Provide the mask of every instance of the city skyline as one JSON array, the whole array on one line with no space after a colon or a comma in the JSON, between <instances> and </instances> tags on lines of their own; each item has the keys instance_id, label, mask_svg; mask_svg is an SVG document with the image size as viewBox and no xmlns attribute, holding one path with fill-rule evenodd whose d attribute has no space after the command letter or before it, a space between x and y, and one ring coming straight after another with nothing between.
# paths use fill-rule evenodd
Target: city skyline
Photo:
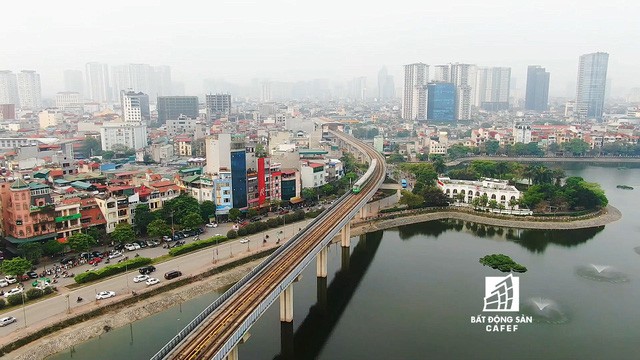
<instances>
[{"instance_id":1,"label":"city skyline","mask_svg":"<svg viewBox=\"0 0 640 360\"><path fill-rule=\"evenodd\" d=\"M216 10L227 15L212 20L205 8L195 12L189 7L152 7L145 3L123 6L124 2L115 1L102 9L100 15L110 21L96 21L90 16L78 17L52 4L42 4L27 11L24 4L9 4L7 12L21 14L7 19L2 26L6 47L12 50L0 54L0 69L10 69L16 72L25 69L36 70L41 76L43 95L49 97L64 89L63 70L82 70L87 62L100 62L112 66L129 63L159 64L171 66L173 79L186 84L186 94L202 94L203 78L222 78L232 83L245 84L255 78L288 82L301 80L326 79L345 82L365 75L373 85L380 67L386 65L390 75L399 80L403 75L402 65L410 63L443 64L454 62L475 64L480 67L510 67L522 93L528 65L539 64L555 75L551 84L550 96L562 96L575 86L577 59L582 54L600 51L611 53L608 78L613 79L613 96L619 96L639 83L640 71L633 63L638 54L630 41L632 33L640 33L640 25L626 21L614 11L605 11L622 5L631 12L640 5L612 1L599 8L584 7L578 14L573 5L552 3L520 4L517 8L498 1L486 5L460 1L444 4L435 13L424 12L415 2L405 2L381 11L375 4L366 8L353 4L340 4L341 12L333 12L331 4L302 4L292 1L277 1L271 4L223 2L216 4ZM68 8L79 12L88 5L72 0ZM540 24L534 12L545 18L544 27ZM69 56L69 47L73 47L73 56ZM601 26L614 22L617 26ZM374 86L368 90L375 95ZM495 7L505 11L494 12Z\"/></svg>"}]
</instances>

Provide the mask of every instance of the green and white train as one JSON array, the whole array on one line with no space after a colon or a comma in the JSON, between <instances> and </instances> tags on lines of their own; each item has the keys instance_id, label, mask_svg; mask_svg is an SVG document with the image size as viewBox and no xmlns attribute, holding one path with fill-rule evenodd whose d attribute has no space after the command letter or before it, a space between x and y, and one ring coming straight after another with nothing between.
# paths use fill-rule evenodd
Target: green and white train
<instances>
[{"instance_id":1,"label":"green and white train","mask_svg":"<svg viewBox=\"0 0 640 360\"><path fill-rule=\"evenodd\" d=\"M377 160L373 158L370 165L364 175L354 184L352 188L352 192L355 194L359 193L364 185L369 181L377 165Z\"/></svg>"}]
</instances>

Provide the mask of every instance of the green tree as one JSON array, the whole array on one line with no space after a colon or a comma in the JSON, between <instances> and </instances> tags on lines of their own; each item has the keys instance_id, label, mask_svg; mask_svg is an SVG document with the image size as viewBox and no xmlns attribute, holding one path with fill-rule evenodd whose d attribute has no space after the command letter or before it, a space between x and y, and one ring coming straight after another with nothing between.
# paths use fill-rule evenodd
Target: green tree
<instances>
[{"instance_id":1,"label":"green tree","mask_svg":"<svg viewBox=\"0 0 640 360\"><path fill-rule=\"evenodd\" d=\"M333 193L334 191L335 190L333 185L329 184L325 184L320 188L324 196L327 196Z\"/></svg>"},{"instance_id":2,"label":"green tree","mask_svg":"<svg viewBox=\"0 0 640 360\"><path fill-rule=\"evenodd\" d=\"M182 220L182 221L181 225L186 229L194 229L199 227L203 224L203 220L201 216L198 212L194 212L187 214Z\"/></svg>"},{"instance_id":3,"label":"green tree","mask_svg":"<svg viewBox=\"0 0 640 360\"><path fill-rule=\"evenodd\" d=\"M446 170L446 166L444 160L444 158L440 155L437 155L433 156L431 160L432 160L434 170L439 174L443 174Z\"/></svg>"},{"instance_id":4,"label":"green tree","mask_svg":"<svg viewBox=\"0 0 640 360\"><path fill-rule=\"evenodd\" d=\"M519 204L519 200L517 199L510 199L508 204L509 204L510 209L512 210Z\"/></svg>"},{"instance_id":5,"label":"green tree","mask_svg":"<svg viewBox=\"0 0 640 360\"><path fill-rule=\"evenodd\" d=\"M144 154L143 157L143 163L146 165L155 163L152 156L149 154Z\"/></svg>"},{"instance_id":6,"label":"green tree","mask_svg":"<svg viewBox=\"0 0 640 360\"><path fill-rule=\"evenodd\" d=\"M583 155L590 149L590 145L581 139L573 139L567 142L566 142L562 145L564 150L570 153L575 156L578 156Z\"/></svg>"},{"instance_id":7,"label":"green tree","mask_svg":"<svg viewBox=\"0 0 640 360\"><path fill-rule=\"evenodd\" d=\"M15 276L19 278L21 276L32 267L32 263L28 260L22 257L16 257L12 259L3 260L2 265L2 272L5 274Z\"/></svg>"},{"instance_id":8,"label":"green tree","mask_svg":"<svg viewBox=\"0 0 640 360\"><path fill-rule=\"evenodd\" d=\"M131 241L135 238L135 233L132 226L129 223L125 222L124 223L120 223L116 225L115 229L110 235L112 239L120 243L123 243Z\"/></svg>"},{"instance_id":9,"label":"green tree","mask_svg":"<svg viewBox=\"0 0 640 360\"><path fill-rule=\"evenodd\" d=\"M317 193L315 189L313 188L304 188L303 190L302 188L301 194L304 199L309 199L313 200L317 198Z\"/></svg>"},{"instance_id":10,"label":"green tree","mask_svg":"<svg viewBox=\"0 0 640 360\"><path fill-rule=\"evenodd\" d=\"M496 209L498 206L498 204L496 200L494 199L492 199L488 202L488 206L492 209Z\"/></svg>"},{"instance_id":11,"label":"green tree","mask_svg":"<svg viewBox=\"0 0 640 360\"><path fill-rule=\"evenodd\" d=\"M481 206L481 201L480 197L476 197L478 196L472 198L472 202L471 203L474 208L477 208Z\"/></svg>"},{"instance_id":12,"label":"green tree","mask_svg":"<svg viewBox=\"0 0 640 360\"><path fill-rule=\"evenodd\" d=\"M424 202L424 198L421 196L402 189L401 193L401 197L399 201L400 204L406 205L410 208L413 208L421 206Z\"/></svg>"},{"instance_id":13,"label":"green tree","mask_svg":"<svg viewBox=\"0 0 640 360\"><path fill-rule=\"evenodd\" d=\"M233 208L229 210L228 215L230 220L235 221L239 219L241 215L241 211L240 210L236 208Z\"/></svg>"},{"instance_id":14,"label":"green tree","mask_svg":"<svg viewBox=\"0 0 640 360\"><path fill-rule=\"evenodd\" d=\"M387 162L390 163L401 163L406 161L403 155L402 155L398 153L393 153L387 158Z\"/></svg>"},{"instance_id":15,"label":"green tree","mask_svg":"<svg viewBox=\"0 0 640 360\"><path fill-rule=\"evenodd\" d=\"M211 219L215 217L216 209L216 207L214 202L210 200L205 200L207 201L203 201L200 205L201 213L202 218L207 222L210 222L210 218Z\"/></svg>"},{"instance_id":16,"label":"green tree","mask_svg":"<svg viewBox=\"0 0 640 360\"><path fill-rule=\"evenodd\" d=\"M31 242L27 243L23 243L18 246L18 250L20 255L33 263L38 263L40 258L43 253L43 248L41 243L35 242Z\"/></svg>"},{"instance_id":17,"label":"green tree","mask_svg":"<svg viewBox=\"0 0 640 360\"><path fill-rule=\"evenodd\" d=\"M158 237L171 235L172 231L171 227L167 224L165 220L160 219L156 219L147 225L147 234L150 236Z\"/></svg>"},{"instance_id":18,"label":"green tree","mask_svg":"<svg viewBox=\"0 0 640 360\"><path fill-rule=\"evenodd\" d=\"M482 194L479 199L480 206L485 207L486 207L489 201L487 194Z\"/></svg>"},{"instance_id":19,"label":"green tree","mask_svg":"<svg viewBox=\"0 0 640 360\"><path fill-rule=\"evenodd\" d=\"M455 144L451 146L450 146L448 150L447 151L448 156L450 159L454 159L464 157L468 154L473 152L471 148L463 145L461 144Z\"/></svg>"},{"instance_id":20,"label":"green tree","mask_svg":"<svg viewBox=\"0 0 640 360\"><path fill-rule=\"evenodd\" d=\"M558 153L561 149L561 146L557 143L554 142L554 143L549 144L548 149L549 152L553 154L554 154Z\"/></svg>"},{"instance_id":21,"label":"green tree","mask_svg":"<svg viewBox=\"0 0 640 360\"><path fill-rule=\"evenodd\" d=\"M92 137L86 137L83 142L83 144L82 148L83 152L86 157L91 157L96 155L100 155L102 152L101 144L100 140L98 140Z\"/></svg>"},{"instance_id":22,"label":"green tree","mask_svg":"<svg viewBox=\"0 0 640 360\"><path fill-rule=\"evenodd\" d=\"M108 151L104 151L102 154L102 158L108 161L114 158L115 156L115 152L110 150Z\"/></svg>"},{"instance_id":23,"label":"green tree","mask_svg":"<svg viewBox=\"0 0 640 360\"><path fill-rule=\"evenodd\" d=\"M182 224L183 219L186 215L194 212L200 214L201 210L200 205L196 199L186 194L181 194L181 195L164 203L163 207L160 211L160 217L169 223L172 221L172 213L174 223Z\"/></svg>"},{"instance_id":24,"label":"green tree","mask_svg":"<svg viewBox=\"0 0 640 360\"><path fill-rule=\"evenodd\" d=\"M256 209L252 208L247 211L247 216L248 218L252 218L258 216L258 211Z\"/></svg>"},{"instance_id":25,"label":"green tree","mask_svg":"<svg viewBox=\"0 0 640 360\"><path fill-rule=\"evenodd\" d=\"M142 234L147 234L147 227L156 217L154 213L150 211L148 205L144 204L138 204L135 209L134 222L134 229L137 233Z\"/></svg>"},{"instance_id":26,"label":"green tree","mask_svg":"<svg viewBox=\"0 0 640 360\"><path fill-rule=\"evenodd\" d=\"M499 150L500 149L499 142L494 140L490 140L490 141L485 142L485 148L488 154L495 155Z\"/></svg>"},{"instance_id":27,"label":"green tree","mask_svg":"<svg viewBox=\"0 0 640 360\"><path fill-rule=\"evenodd\" d=\"M438 186L429 185L424 187L421 193L424 200L426 206L447 206L449 203L449 198L442 191Z\"/></svg>"},{"instance_id":28,"label":"green tree","mask_svg":"<svg viewBox=\"0 0 640 360\"><path fill-rule=\"evenodd\" d=\"M43 253L48 256L53 256L62 253L64 250L64 245L57 241L57 240L53 239L46 242L43 246Z\"/></svg>"},{"instance_id":29,"label":"green tree","mask_svg":"<svg viewBox=\"0 0 640 360\"><path fill-rule=\"evenodd\" d=\"M88 251L92 246L96 245L95 239L89 235L82 233L77 233L72 235L68 239L68 245L73 251L80 252Z\"/></svg>"}]
</instances>

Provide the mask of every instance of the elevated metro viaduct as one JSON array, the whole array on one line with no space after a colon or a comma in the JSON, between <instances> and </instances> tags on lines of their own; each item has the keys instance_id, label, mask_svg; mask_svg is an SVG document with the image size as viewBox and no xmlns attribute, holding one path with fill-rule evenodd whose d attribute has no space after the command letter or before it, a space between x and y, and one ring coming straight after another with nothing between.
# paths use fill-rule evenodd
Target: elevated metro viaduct
<instances>
[{"instance_id":1,"label":"elevated metro viaduct","mask_svg":"<svg viewBox=\"0 0 640 360\"><path fill-rule=\"evenodd\" d=\"M343 148L353 152L355 156L371 164L373 159L377 160L370 178L363 185L361 192L357 194L348 192L340 198L330 207L284 244L242 279L217 299L183 329L151 359L153 360L168 359L229 359L234 360L238 358L238 344L248 339L248 332L251 327L276 299L280 300L280 322L291 323L293 320L293 284L315 257L317 278L327 278L328 245L340 231L342 247L348 249L350 245L350 221L357 216L363 216L362 209L373 196L384 180L386 172L386 166L384 157L366 144L343 133L327 130L327 137Z\"/></svg>"}]
</instances>

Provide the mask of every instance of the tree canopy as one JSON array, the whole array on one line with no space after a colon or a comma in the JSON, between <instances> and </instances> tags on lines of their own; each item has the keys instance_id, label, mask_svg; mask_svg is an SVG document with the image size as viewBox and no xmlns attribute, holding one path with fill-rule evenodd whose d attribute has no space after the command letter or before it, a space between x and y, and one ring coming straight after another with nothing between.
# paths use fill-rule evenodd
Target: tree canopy
<instances>
[{"instance_id":1,"label":"tree canopy","mask_svg":"<svg viewBox=\"0 0 640 360\"><path fill-rule=\"evenodd\" d=\"M160 219L156 219L147 225L147 234L151 236L167 236L171 235L172 229L171 231L171 227L167 224L165 220Z\"/></svg>"},{"instance_id":2,"label":"tree canopy","mask_svg":"<svg viewBox=\"0 0 640 360\"><path fill-rule=\"evenodd\" d=\"M111 238L120 243L124 243L135 239L135 233L132 226L129 223L126 222L117 224L115 230L111 234Z\"/></svg>"},{"instance_id":3,"label":"tree canopy","mask_svg":"<svg viewBox=\"0 0 640 360\"><path fill-rule=\"evenodd\" d=\"M80 252L88 251L92 246L96 245L96 240L89 235L82 233L77 233L68 237L68 245L73 251Z\"/></svg>"},{"instance_id":4,"label":"tree canopy","mask_svg":"<svg viewBox=\"0 0 640 360\"><path fill-rule=\"evenodd\" d=\"M135 209L134 222L134 230L138 233L143 235L147 233L147 227L152 221L156 219L155 213L151 212L147 204L138 204Z\"/></svg>"},{"instance_id":5,"label":"tree canopy","mask_svg":"<svg viewBox=\"0 0 640 360\"><path fill-rule=\"evenodd\" d=\"M31 268L32 264L30 261L22 257L16 257L12 259L3 260L2 265L2 270L4 274L11 275L18 277L22 275Z\"/></svg>"}]
</instances>

